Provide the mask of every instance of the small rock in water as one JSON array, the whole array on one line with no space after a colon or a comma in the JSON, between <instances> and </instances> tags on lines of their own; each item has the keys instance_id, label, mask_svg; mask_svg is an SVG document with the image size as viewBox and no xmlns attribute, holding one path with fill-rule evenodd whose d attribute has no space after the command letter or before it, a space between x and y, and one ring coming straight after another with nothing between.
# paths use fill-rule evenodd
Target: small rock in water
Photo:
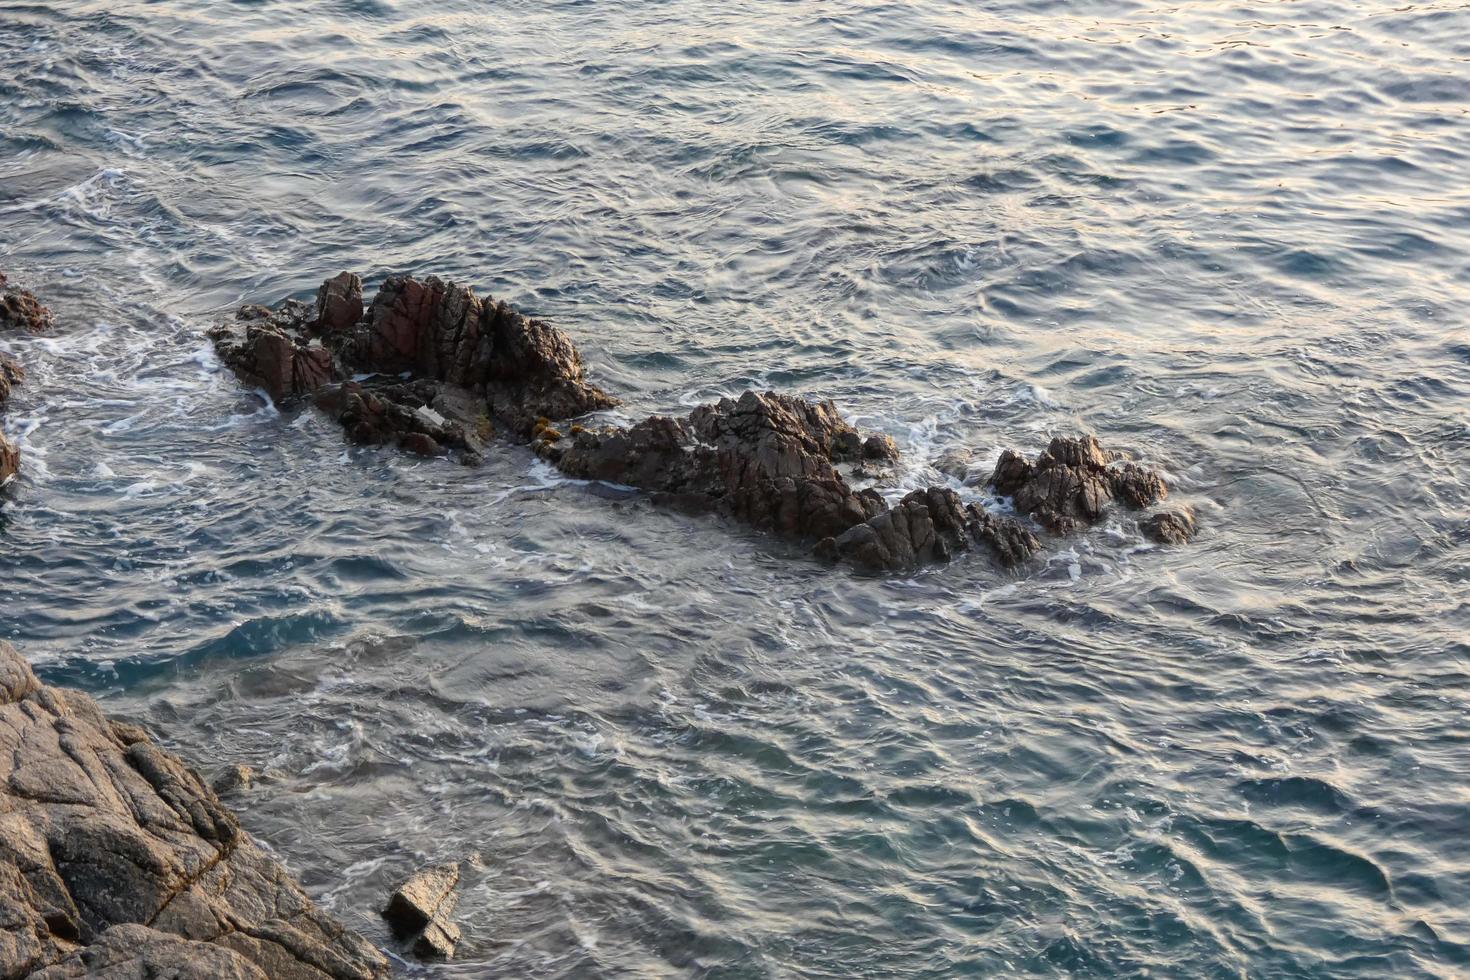
<instances>
[{"instance_id":1,"label":"small rock in water","mask_svg":"<svg viewBox=\"0 0 1470 980\"><path fill-rule=\"evenodd\" d=\"M420 958L450 959L461 936L459 928L449 919L457 903L456 889L460 878L460 866L456 861L423 869L415 873L396 890L382 914L400 939L410 940L413 951Z\"/></svg>"},{"instance_id":2,"label":"small rock in water","mask_svg":"<svg viewBox=\"0 0 1470 980\"><path fill-rule=\"evenodd\" d=\"M240 764L234 764L225 768L216 775L211 784L211 789L220 797L236 791L250 788L255 780L256 773L252 767Z\"/></svg>"},{"instance_id":3,"label":"small rock in water","mask_svg":"<svg viewBox=\"0 0 1470 980\"><path fill-rule=\"evenodd\" d=\"M968 478L973 461L973 452L963 449L953 449L947 451L939 457L933 465L936 470L942 474L950 477L963 484L968 482Z\"/></svg>"},{"instance_id":4,"label":"small rock in water","mask_svg":"<svg viewBox=\"0 0 1470 980\"><path fill-rule=\"evenodd\" d=\"M1197 531L1197 525L1193 510L1188 507L1182 507L1176 510L1158 513L1142 521L1140 527L1144 534L1151 539L1161 544L1182 545L1192 540Z\"/></svg>"}]
</instances>

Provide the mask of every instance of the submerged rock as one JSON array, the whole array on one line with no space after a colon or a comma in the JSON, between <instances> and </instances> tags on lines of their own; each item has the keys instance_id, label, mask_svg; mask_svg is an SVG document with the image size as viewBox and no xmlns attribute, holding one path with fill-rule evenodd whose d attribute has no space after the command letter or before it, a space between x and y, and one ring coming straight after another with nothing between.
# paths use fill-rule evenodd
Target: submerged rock
<instances>
[{"instance_id":1,"label":"submerged rock","mask_svg":"<svg viewBox=\"0 0 1470 980\"><path fill-rule=\"evenodd\" d=\"M1057 534L1070 533L1096 523L1114 499L1135 510L1153 505L1167 494L1167 488L1160 474L1102 448L1093 436L1078 437L1056 437L1033 463L1012 450L1003 451L989 481L998 495L1013 497L1016 509Z\"/></svg>"},{"instance_id":2,"label":"submerged rock","mask_svg":"<svg viewBox=\"0 0 1470 980\"><path fill-rule=\"evenodd\" d=\"M448 863L420 870L396 889L382 914L400 939L408 941L416 956L427 959L450 959L462 934L451 918L458 899L456 889L460 879L459 863Z\"/></svg>"},{"instance_id":3,"label":"submerged rock","mask_svg":"<svg viewBox=\"0 0 1470 980\"><path fill-rule=\"evenodd\" d=\"M1193 509L1186 506L1153 515L1140 522L1140 528L1147 537L1161 544L1180 545L1186 544L1193 539L1197 531L1196 519Z\"/></svg>"},{"instance_id":4,"label":"submerged rock","mask_svg":"<svg viewBox=\"0 0 1470 980\"><path fill-rule=\"evenodd\" d=\"M152 742L140 727L110 721L86 694L42 686L14 648L0 640L0 863L0 975L15 977L41 970L40 977L265 977L289 980L365 980L387 976L387 962L370 943L316 908L281 866L264 853L191 769Z\"/></svg>"}]
</instances>

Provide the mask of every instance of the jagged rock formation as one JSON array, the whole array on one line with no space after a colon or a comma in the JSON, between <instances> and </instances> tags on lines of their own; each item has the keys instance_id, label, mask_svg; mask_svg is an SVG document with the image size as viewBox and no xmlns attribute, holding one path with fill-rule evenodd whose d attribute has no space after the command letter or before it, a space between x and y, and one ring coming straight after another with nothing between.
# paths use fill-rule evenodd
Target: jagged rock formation
<instances>
[{"instance_id":1,"label":"jagged rock formation","mask_svg":"<svg viewBox=\"0 0 1470 980\"><path fill-rule=\"evenodd\" d=\"M1013 498L1016 510L1029 516L1053 533L1066 534L1096 524L1112 501L1118 501L1135 510L1151 506L1168 494L1160 473L1124 459L1119 454L1104 450L1093 436L1056 437L1032 463L1013 450L1003 451L989 481L997 494Z\"/></svg>"},{"instance_id":2,"label":"jagged rock formation","mask_svg":"<svg viewBox=\"0 0 1470 980\"><path fill-rule=\"evenodd\" d=\"M50 327L52 320L51 312L39 302L33 294L18 288L9 286L5 274L0 272L0 333L11 328L37 333ZM24 381L24 370L18 362L8 355L0 353L0 412L6 407L13 387ZM19 447L0 430L0 488L9 482L18 472L20 464Z\"/></svg>"},{"instance_id":3,"label":"jagged rock formation","mask_svg":"<svg viewBox=\"0 0 1470 980\"><path fill-rule=\"evenodd\" d=\"M450 959L461 937L461 931L451 918L458 901L457 888L460 878L459 863L448 863L423 869L414 874L395 890L382 914L389 923L397 937L408 942L415 955L425 959Z\"/></svg>"},{"instance_id":4,"label":"jagged rock formation","mask_svg":"<svg viewBox=\"0 0 1470 980\"><path fill-rule=\"evenodd\" d=\"M878 514L886 506L876 491L853 491L837 471L835 463L872 457L889 458L897 454L891 443L880 437L864 438L841 418L831 403L814 404L784 394L747 392L737 399L699 407L683 420L657 415L630 427L578 431L566 445L539 439L536 448L571 476L632 486L653 492L658 499L687 509L717 511L792 540L833 536Z\"/></svg>"},{"instance_id":5,"label":"jagged rock formation","mask_svg":"<svg viewBox=\"0 0 1470 980\"><path fill-rule=\"evenodd\" d=\"M586 380L579 352L560 331L513 308L432 276L423 280L393 275L384 282L369 308L363 305L361 279L344 272L323 284L313 306L290 300L274 310L252 305L240 309L235 323L211 331L220 357L243 379L262 388L277 402L313 396L320 407L338 418L355 441L368 444L396 443L427 456L455 448L474 463L496 420L517 435L529 436L540 419L566 419L614 406L617 401ZM367 373L386 377L363 381L351 380Z\"/></svg>"},{"instance_id":6,"label":"jagged rock formation","mask_svg":"<svg viewBox=\"0 0 1470 980\"><path fill-rule=\"evenodd\" d=\"M988 513L974 504L965 505L951 489L932 487L907 494L898 504L836 536L819 541L815 554L828 561L843 561L868 571L904 571L923 565L949 561L960 552L983 543L1003 566L1014 567L1041 549L1038 540L1018 521Z\"/></svg>"},{"instance_id":7,"label":"jagged rock formation","mask_svg":"<svg viewBox=\"0 0 1470 980\"><path fill-rule=\"evenodd\" d=\"M586 379L577 349L557 329L439 278L388 277L369 306L364 306L360 278L344 272L323 284L314 306L288 300L275 310L245 306L234 324L212 332L221 356L239 375L279 399L311 397L361 444L393 444L425 456L456 449L464 461L477 462L497 422L570 476L640 488L660 502L690 510L716 512L792 541L814 543L819 557L874 571L908 570L983 544L1005 567L1021 564L1041 547L1024 522L961 504L954 492L935 487L913 492L891 508L874 489L853 489L848 476L897 459L898 449L886 435L861 435L832 406L772 392L752 392L696 408L684 417L654 416L630 426L570 427L565 435L553 424L617 404ZM1057 534L1093 524L1114 499L1135 508L1148 507L1166 493L1160 474L1107 452L1090 437L1057 439L1033 462L1007 450L990 478L997 495L1014 497L1017 510ZM969 483L971 458L957 455L942 462L942 470ZM370 371L387 377L359 380Z\"/></svg>"},{"instance_id":8,"label":"jagged rock formation","mask_svg":"<svg viewBox=\"0 0 1470 980\"><path fill-rule=\"evenodd\" d=\"M42 686L14 648L0 640L0 975L11 977L241 978L283 980L369 980L387 975L387 962L373 946L315 907L279 864L267 857L192 770L152 742L141 728L107 719L92 699L80 693Z\"/></svg>"}]
</instances>

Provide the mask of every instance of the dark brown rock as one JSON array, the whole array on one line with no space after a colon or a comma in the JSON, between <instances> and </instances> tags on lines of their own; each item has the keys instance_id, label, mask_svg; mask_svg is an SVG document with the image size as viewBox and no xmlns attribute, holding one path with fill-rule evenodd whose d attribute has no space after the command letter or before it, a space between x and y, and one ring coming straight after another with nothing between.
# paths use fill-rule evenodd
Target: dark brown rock
<instances>
[{"instance_id":1,"label":"dark brown rock","mask_svg":"<svg viewBox=\"0 0 1470 980\"><path fill-rule=\"evenodd\" d=\"M948 488L934 487L909 493L899 503L838 535L819 542L814 554L828 562L843 562L865 571L909 571L927 564L946 562L977 543L985 544L1003 566L1015 566L1039 550L1039 543L1023 525L1013 519L992 515L973 505L963 506L958 496Z\"/></svg>"},{"instance_id":2,"label":"dark brown rock","mask_svg":"<svg viewBox=\"0 0 1470 980\"><path fill-rule=\"evenodd\" d=\"M567 419L616 405L616 401L586 380L580 355L567 337L549 324L523 315L504 303L478 297L469 289L432 277L389 276L364 314L360 278L344 272L323 284L313 308L291 300L272 310L256 306L242 307L234 324L221 325L210 332L222 360L247 383L258 385L278 400L317 395L319 389L355 375L410 375L413 384L437 389L405 402L380 381L372 384L378 404L359 406L335 392L325 395L355 442L402 442L405 434L420 432L440 443L478 455L496 417L511 431L528 438L536 418ZM450 435L406 422L391 405L429 406L452 422ZM411 440L422 449L424 440Z\"/></svg>"},{"instance_id":3,"label":"dark brown rock","mask_svg":"<svg viewBox=\"0 0 1470 980\"><path fill-rule=\"evenodd\" d=\"M49 329L52 323L52 314L33 294L26 290L8 285L6 275L0 272L0 330L11 329L18 329L30 332L38 332Z\"/></svg>"},{"instance_id":4,"label":"dark brown rock","mask_svg":"<svg viewBox=\"0 0 1470 980\"><path fill-rule=\"evenodd\" d=\"M317 909L277 863L262 851L190 768L151 742L140 728L109 721L87 695L41 686L17 651L0 641L0 976L21 976L44 969L43 977L267 977L288 980L369 980L387 975L386 960L368 943Z\"/></svg>"},{"instance_id":5,"label":"dark brown rock","mask_svg":"<svg viewBox=\"0 0 1470 980\"><path fill-rule=\"evenodd\" d=\"M1151 516L1140 522L1140 528L1147 537L1161 544L1178 545L1185 544L1192 540L1197 532L1196 516L1190 507L1180 507L1172 511L1162 512Z\"/></svg>"},{"instance_id":6,"label":"dark brown rock","mask_svg":"<svg viewBox=\"0 0 1470 980\"><path fill-rule=\"evenodd\" d=\"M51 324L51 314L30 292L8 286L5 275L0 272L0 331L13 328L34 332L47 329ZM0 410L5 409L14 388L24 380L25 374L20 364L8 355L0 353ZM20 465L20 451L18 445L0 431L0 489L17 475Z\"/></svg>"},{"instance_id":7,"label":"dark brown rock","mask_svg":"<svg viewBox=\"0 0 1470 980\"><path fill-rule=\"evenodd\" d=\"M696 408L683 420L656 415L631 427L579 431L560 451L558 465L571 476L637 487L686 509L711 509L792 540L832 537L882 511L882 498L870 491L856 492L842 479L833 462L861 455L863 442L858 433L842 419L830 403L811 403L788 395L748 392L739 397Z\"/></svg>"},{"instance_id":8,"label":"dark brown rock","mask_svg":"<svg viewBox=\"0 0 1470 980\"><path fill-rule=\"evenodd\" d=\"M1096 524L1114 499L1134 509L1150 506L1165 496L1168 491L1160 473L1132 462L1121 461L1118 455L1103 449L1092 435L1076 438L1056 437L1032 464L1010 449L1003 452L990 479L996 493L1014 498L1015 508L1055 533L1067 533Z\"/></svg>"},{"instance_id":9,"label":"dark brown rock","mask_svg":"<svg viewBox=\"0 0 1470 980\"><path fill-rule=\"evenodd\" d=\"M237 325L217 327L210 332L219 356L241 379L264 390L273 401L280 402L308 395L338 376L331 351L305 336L306 310L301 303L290 302L261 316L262 307L243 306L237 314Z\"/></svg>"}]
</instances>

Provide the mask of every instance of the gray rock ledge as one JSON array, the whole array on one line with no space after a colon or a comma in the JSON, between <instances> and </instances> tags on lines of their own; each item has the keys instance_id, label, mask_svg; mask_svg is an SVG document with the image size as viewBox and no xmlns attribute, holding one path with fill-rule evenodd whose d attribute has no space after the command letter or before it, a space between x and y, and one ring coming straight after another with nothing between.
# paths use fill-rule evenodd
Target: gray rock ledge
<instances>
[{"instance_id":1,"label":"gray rock ledge","mask_svg":"<svg viewBox=\"0 0 1470 980\"><path fill-rule=\"evenodd\" d=\"M140 727L109 720L87 694L40 685L27 663L11 645L0 640L0 936L0 976L44 980L75 977L284 980L373 980L388 975L387 960L373 945L316 907L278 863L264 853L193 770L151 741Z\"/></svg>"}]
</instances>

